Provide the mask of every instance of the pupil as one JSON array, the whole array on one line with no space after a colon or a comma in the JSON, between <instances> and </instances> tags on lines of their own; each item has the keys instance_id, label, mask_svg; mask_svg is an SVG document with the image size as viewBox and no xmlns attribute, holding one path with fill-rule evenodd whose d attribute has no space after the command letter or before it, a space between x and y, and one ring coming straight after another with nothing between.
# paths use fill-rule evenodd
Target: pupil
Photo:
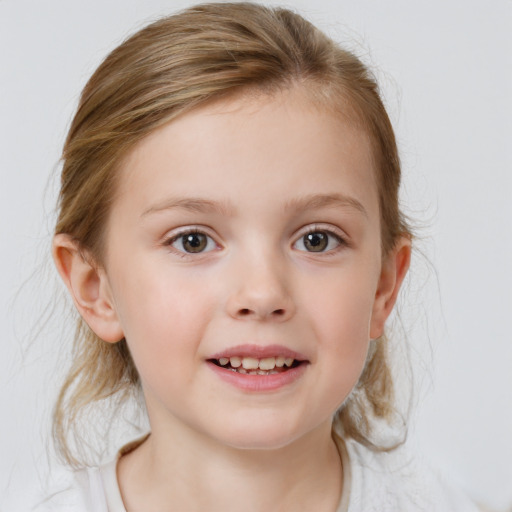
<instances>
[{"instance_id":1,"label":"pupil","mask_svg":"<svg viewBox=\"0 0 512 512\"><path fill-rule=\"evenodd\" d=\"M306 248L314 252L318 252L322 251L327 247L328 239L325 233L319 232L314 232L316 233L311 233L305 236L305 244Z\"/></svg>"},{"instance_id":2,"label":"pupil","mask_svg":"<svg viewBox=\"0 0 512 512\"><path fill-rule=\"evenodd\" d=\"M187 252L191 252L195 253L200 252L206 247L206 236L203 234L195 233L193 234L189 234L185 236L184 235L183 244L184 247Z\"/></svg>"}]
</instances>

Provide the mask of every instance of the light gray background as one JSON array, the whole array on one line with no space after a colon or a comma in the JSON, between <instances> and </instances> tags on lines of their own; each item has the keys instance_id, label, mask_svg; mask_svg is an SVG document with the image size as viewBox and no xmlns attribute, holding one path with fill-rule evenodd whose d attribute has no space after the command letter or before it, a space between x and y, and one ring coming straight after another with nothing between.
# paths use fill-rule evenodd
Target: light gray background
<instances>
[{"instance_id":1,"label":"light gray background","mask_svg":"<svg viewBox=\"0 0 512 512\"><path fill-rule=\"evenodd\" d=\"M403 310L418 381L412 438L440 466L463 484L477 498L500 510L512 501L512 226L511 92L512 0L432 0L428 2L405 0L303 0L283 3L296 8L338 40L348 41L377 71L400 143L405 177L403 199L407 209L421 224L419 247L437 271L431 270L423 257L417 254ZM59 152L81 88L101 59L128 34L158 16L192 4L185 1L165 0L0 0L0 302L1 357L0 362L1 430L0 443L0 493L21 492L35 477L35 467L44 463L44 440L51 403L61 371L55 367L60 326L51 322L39 333L31 329L32 348L24 353L31 327L52 294L51 279L42 279L38 265L48 254L55 186L48 178L59 159ZM36 274L20 287L36 267Z\"/></svg>"}]
</instances>

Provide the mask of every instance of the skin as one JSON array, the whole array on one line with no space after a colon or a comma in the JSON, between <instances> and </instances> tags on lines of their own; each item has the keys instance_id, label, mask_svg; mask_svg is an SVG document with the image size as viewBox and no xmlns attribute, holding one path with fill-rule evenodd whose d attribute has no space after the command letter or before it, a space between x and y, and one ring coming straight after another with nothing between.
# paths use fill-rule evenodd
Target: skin
<instances>
[{"instance_id":1,"label":"skin","mask_svg":"<svg viewBox=\"0 0 512 512\"><path fill-rule=\"evenodd\" d=\"M300 89L289 89L272 97L234 98L194 110L151 134L130 153L122 165L120 184L107 224L105 261L96 266L82 259L73 242L65 234L55 237L54 255L58 268L86 322L104 341L115 342L125 336L142 381L152 434L139 448L120 459L118 479L127 511L208 510L257 510L336 510L341 495L342 467L330 434L332 417L356 384L363 369L370 339L380 337L409 264L410 243L404 238L389 255L382 259L378 199L368 136L344 120L312 105ZM212 355L240 344L279 345L301 353L307 360L305 370L296 380L276 390L261 392L243 390L220 379L207 362ZM181 237L190 227L209 236L204 252L188 253ZM321 252L313 252L303 237L311 231L327 237L328 245Z\"/></svg>"}]
</instances>

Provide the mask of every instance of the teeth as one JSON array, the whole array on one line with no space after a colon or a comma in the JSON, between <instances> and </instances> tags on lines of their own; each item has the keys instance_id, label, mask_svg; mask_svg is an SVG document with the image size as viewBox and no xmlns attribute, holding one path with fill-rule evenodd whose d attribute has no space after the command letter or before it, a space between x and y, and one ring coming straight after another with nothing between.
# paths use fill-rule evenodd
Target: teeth
<instances>
[{"instance_id":1,"label":"teeth","mask_svg":"<svg viewBox=\"0 0 512 512\"><path fill-rule=\"evenodd\" d=\"M229 359L230 363L233 368L237 368L241 366L242 365L242 361L240 357L234 356Z\"/></svg>"},{"instance_id":2,"label":"teeth","mask_svg":"<svg viewBox=\"0 0 512 512\"><path fill-rule=\"evenodd\" d=\"M259 359L251 357L245 357L233 356L229 358L224 357L219 358L218 361L220 365L234 371L238 371L245 374L249 373L250 374L265 375L278 373L277 368L289 367L293 366L294 358L285 358L284 356L270 357Z\"/></svg>"},{"instance_id":3,"label":"teeth","mask_svg":"<svg viewBox=\"0 0 512 512\"><path fill-rule=\"evenodd\" d=\"M262 370L272 370L275 368L276 364L276 360L273 356L269 358L264 358L259 360L259 369Z\"/></svg>"},{"instance_id":4,"label":"teeth","mask_svg":"<svg viewBox=\"0 0 512 512\"><path fill-rule=\"evenodd\" d=\"M253 370L258 369L259 364L259 360L251 357L244 357L242 360L242 364L243 368L249 370Z\"/></svg>"}]
</instances>

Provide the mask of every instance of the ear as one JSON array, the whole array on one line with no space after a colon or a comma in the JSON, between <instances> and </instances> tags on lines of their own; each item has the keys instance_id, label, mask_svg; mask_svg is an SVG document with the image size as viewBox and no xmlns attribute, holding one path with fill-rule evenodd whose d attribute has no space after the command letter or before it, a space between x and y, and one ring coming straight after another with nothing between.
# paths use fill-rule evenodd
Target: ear
<instances>
[{"instance_id":1,"label":"ear","mask_svg":"<svg viewBox=\"0 0 512 512\"><path fill-rule=\"evenodd\" d=\"M385 322L390 314L396 302L399 291L406 274L409 268L411 253L411 240L407 237L402 237L391 251L383 258L382 265L371 318L370 327L370 339L376 339L383 335Z\"/></svg>"},{"instance_id":2,"label":"ear","mask_svg":"<svg viewBox=\"0 0 512 512\"><path fill-rule=\"evenodd\" d=\"M109 283L105 271L94 264L93 260L80 250L77 243L67 234L57 234L53 241L52 253L58 272L67 287L80 314L84 320L99 338L111 343L120 341L124 336L115 308Z\"/></svg>"}]
</instances>

